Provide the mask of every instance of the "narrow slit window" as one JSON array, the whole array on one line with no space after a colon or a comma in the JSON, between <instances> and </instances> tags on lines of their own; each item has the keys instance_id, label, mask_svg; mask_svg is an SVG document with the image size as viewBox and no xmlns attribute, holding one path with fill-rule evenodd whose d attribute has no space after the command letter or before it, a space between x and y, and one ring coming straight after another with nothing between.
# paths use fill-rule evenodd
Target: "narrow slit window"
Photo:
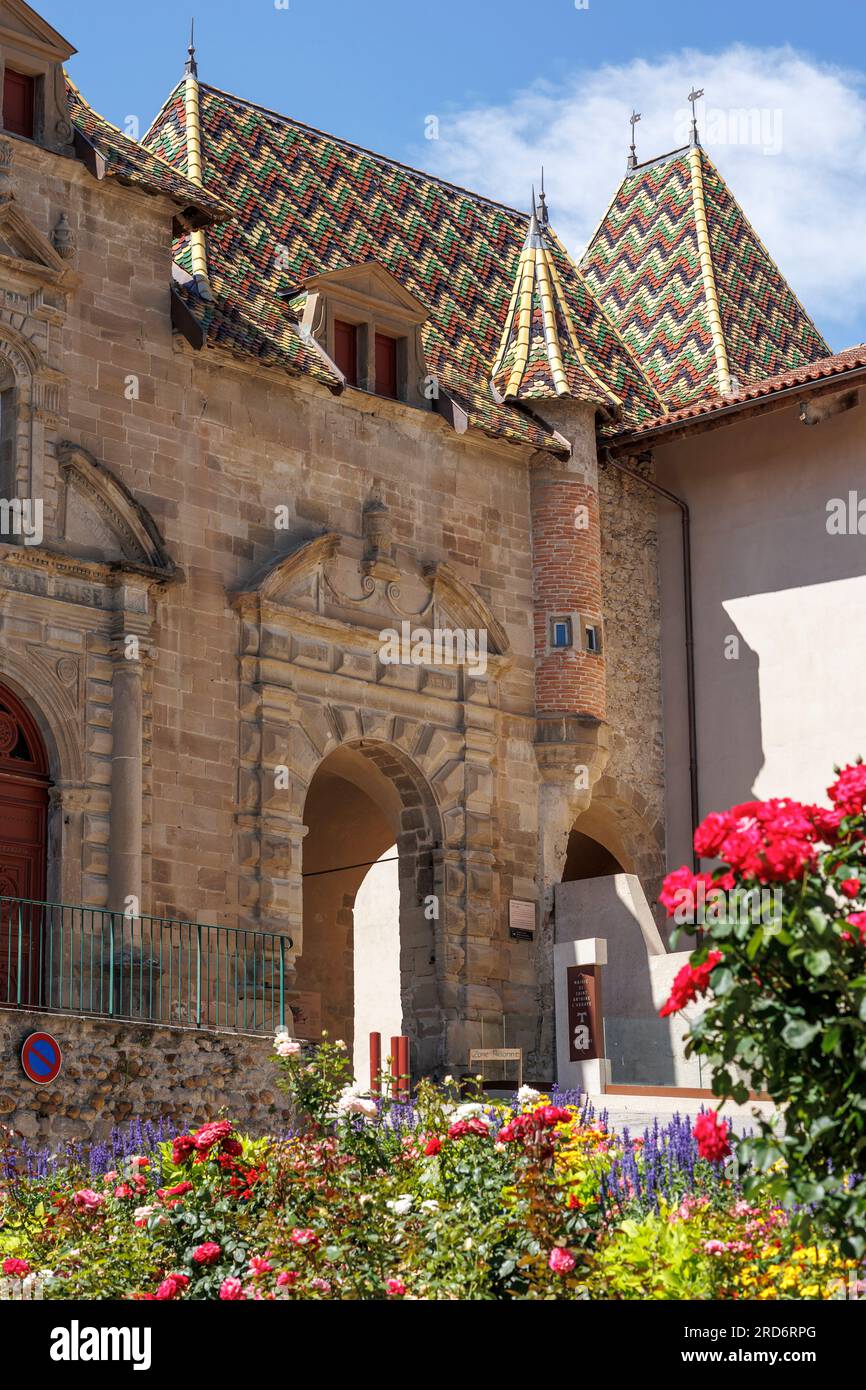
<instances>
[{"instance_id":1,"label":"narrow slit window","mask_svg":"<svg viewBox=\"0 0 866 1390\"><path fill-rule=\"evenodd\" d=\"M586 650L591 653L599 653L601 648L599 627L586 623L585 630L585 634Z\"/></svg>"}]
</instances>

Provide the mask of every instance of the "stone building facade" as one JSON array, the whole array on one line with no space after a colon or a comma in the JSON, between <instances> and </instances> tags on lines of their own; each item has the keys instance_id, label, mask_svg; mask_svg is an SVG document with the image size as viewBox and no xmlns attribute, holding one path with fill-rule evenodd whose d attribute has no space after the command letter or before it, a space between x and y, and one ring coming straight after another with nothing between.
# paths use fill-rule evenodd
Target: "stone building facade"
<instances>
[{"instance_id":1,"label":"stone building facade","mask_svg":"<svg viewBox=\"0 0 866 1390\"><path fill-rule=\"evenodd\" d=\"M641 879L651 901L666 860L656 494L640 429L678 404L604 304L603 267L578 271L557 242L544 209L527 218L200 85L194 61L140 145L101 120L62 73L72 48L24 3L0 3L0 41L7 69L32 80L38 120L0 139L0 494L9 501L0 546L0 718L19 742L0 749L0 886L4 1070L23 1034L41 1026L73 1036L83 1074L92 1043L95 1081L64 1106L44 1104L36 1131L50 1134L59 1117L95 1132L135 1104L194 1118L222 1102L263 1128L280 1112L267 1073L265 1032L317 998L320 1023L352 1033L352 903L368 867L393 843L399 859L400 1001L418 1072L463 1071L471 1048L496 1035L525 1050L530 1075L553 1075L553 893L580 838ZM70 929L109 949L121 983L86 1007L81 959L71 961L77 994L50 997L31 955L46 923L30 909L22 964L19 901L68 904ZM484 658L383 660L383 634L406 630L484 636ZM120 1086L110 1049L131 1055L149 1026L160 1064L139 1087ZM264 140L283 155L279 192L262 179L250 150ZM20 1124L28 1095L12 1074L0 1087L0 1109ZM793 365L828 353L809 325L788 350ZM352 211L374 195L386 207L378 242ZM352 187L346 226L338 227L328 200L340 178ZM533 905L535 932L510 932L510 902ZM708 401L722 391L712 367L695 386ZM201 1081L203 1049L219 1061L214 1084ZM172 992L165 979L186 960L186 986ZM610 443L636 438L620 459L612 465ZM197 942L193 989L183 943ZM131 997L147 975L150 1009ZM712 351L714 319L699 323Z\"/></svg>"}]
</instances>

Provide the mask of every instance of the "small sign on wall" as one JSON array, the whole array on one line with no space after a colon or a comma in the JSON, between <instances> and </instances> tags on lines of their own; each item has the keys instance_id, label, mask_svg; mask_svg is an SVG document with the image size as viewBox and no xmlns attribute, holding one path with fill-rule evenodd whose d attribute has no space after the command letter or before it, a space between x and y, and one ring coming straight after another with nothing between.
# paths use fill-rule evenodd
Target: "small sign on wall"
<instances>
[{"instance_id":1,"label":"small sign on wall","mask_svg":"<svg viewBox=\"0 0 866 1390\"><path fill-rule=\"evenodd\" d=\"M34 1032L25 1039L21 1052L21 1064L26 1077L36 1084L47 1084L55 1080L61 1070L62 1054L59 1044L52 1035L42 1032Z\"/></svg>"},{"instance_id":2,"label":"small sign on wall","mask_svg":"<svg viewBox=\"0 0 866 1390\"><path fill-rule=\"evenodd\" d=\"M512 940L530 941L534 939L536 920L536 905L534 901L520 900L511 897L509 901L509 935Z\"/></svg>"},{"instance_id":3,"label":"small sign on wall","mask_svg":"<svg viewBox=\"0 0 866 1390\"><path fill-rule=\"evenodd\" d=\"M571 1061L576 1062L593 1060L599 1057L599 1032L601 1020L600 1005L600 983L595 964L569 966L566 970L569 1055Z\"/></svg>"}]
</instances>

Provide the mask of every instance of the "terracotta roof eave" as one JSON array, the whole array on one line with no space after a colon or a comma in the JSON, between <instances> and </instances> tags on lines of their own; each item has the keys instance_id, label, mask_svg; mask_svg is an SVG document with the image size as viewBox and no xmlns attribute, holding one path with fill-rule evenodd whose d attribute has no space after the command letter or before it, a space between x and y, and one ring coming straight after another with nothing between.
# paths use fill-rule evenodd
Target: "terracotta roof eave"
<instances>
[{"instance_id":1,"label":"terracotta roof eave","mask_svg":"<svg viewBox=\"0 0 866 1390\"><path fill-rule=\"evenodd\" d=\"M785 385L774 386L759 382L733 400L725 401L716 398L698 402L637 428L608 435L607 442L613 453L621 453L637 444L650 444L657 441L701 432L729 422L732 418L760 413L782 407L787 401L804 396L814 397L835 393L866 381L866 348L861 361L844 367L818 373L821 362L812 364L813 374Z\"/></svg>"}]
</instances>

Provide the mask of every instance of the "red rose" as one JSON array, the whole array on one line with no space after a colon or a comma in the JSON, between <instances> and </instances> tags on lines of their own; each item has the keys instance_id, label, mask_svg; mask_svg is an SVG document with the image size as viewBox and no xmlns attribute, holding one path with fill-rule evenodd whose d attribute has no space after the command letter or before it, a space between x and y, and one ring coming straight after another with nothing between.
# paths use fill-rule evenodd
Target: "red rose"
<instances>
[{"instance_id":1,"label":"red rose","mask_svg":"<svg viewBox=\"0 0 866 1390\"><path fill-rule=\"evenodd\" d=\"M841 890L845 895L853 898L858 896L861 890L861 883L859 878L850 878L842 881L840 885Z\"/></svg>"},{"instance_id":2,"label":"red rose","mask_svg":"<svg viewBox=\"0 0 866 1390\"><path fill-rule=\"evenodd\" d=\"M710 1161L719 1162L731 1153L729 1139L729 1128L727 1124L716 1111L704 1112L697 1117L693 1131L697 1143L699 1156Z\"/></svg>"},{"instance_id":3,"label":"red rose","mask_svg":"<svg viewBox=\"0 0 866 1390\"><path fill-rule=\"evenodd\" d=\"M709 953L706 960L697 966L686 964L677 974L673 982L670 996L660 1011L660 1017L666 1017L679 1011L708 989L710 975L723 958L721 952L714 950Z\"/></svg>"},{"instance_id":4,"label":"red rose","mask_svg":"<svg viewBox=\"0 0 866 1390\"><path fill-rule=\"evenodd\" d=\"M192 1182L187 1181L182 1181L172 1187L157 1189L157 1194L160 1198L165 1199L179 1198L189 1192L194 1190Z\"/></svg>"},{"instance_id":5,"label":"red rose","mask_svg":"<svg viewBox=\"0 0 866 1390\"><path fill-rule=\"evenodd\" d=\"M30 1271L30 1267L28 1261L10 1257L4 1260L2 1267L3 1273L7 1276L17 1278L24 1278Z\"/></svg>"},{"instance_id":6,"label":"red rose","mask_svg":"<svg viewBox=\"0 0 866 1390\"><path fill-rule=\"evenodd\" d=\"M429 1137L424 1149L425 1156L436 1156L441 1150L441 1140L436 1135Z\"/></svg>"},{"instance_id":7,"label":"red rose","mask_svg":"<svg viewBox=\"0 0 866 1390\"><path fill-rule=\"evenodd\" d=\"M458 1139L473 1135L481 1137L489 1137L489 1127L478 1117L474 1116L470 1118L458 1120L449 1127L448 1134L448 1139Z\"/></svg>"},{"instance_id":8,"label":"red rose","mask_svg":"<svg viewBox=\"0 0 866 1390\"><path fill-rule=\"evenodd\" d=\"M228 1139L232 1131L232 1125L227 1119L208 1123L195 1131L192 1137L195 1148L201 1153L207 1153L213 1145L220 1141Z\"/></svg>"},{"instance_id":9,"label":"red rose","mask_svg":"<svg viewBox=\"0 0 866 1390\"><path fill-rule=\"evenodd\" d=\"M221 1254L221 1247L214 1242L205 1242L196 1248L193 1252L192 1258L198 1265L208 1266L217 1262Z\"/></svg>"},{"instance_id":10,"label":"red rose","mask_svg":"<svg viewBox=\"0 0 866 1390\"><path fill-rule=\"evenodd\" d=\"M866 805L866 764L856 763L847 766L839 774L837 779L828 789L828 794L835 808L842 813L843 817L861 815Z\"/></svg>"},{"instance_id":11,"label":"red rose","mask_svg":"<svg viewBox=\"0 0 866 1390\"><path fill-rule=\"evenodd\" d=\"M186 1163L196 1148L195 1141L192 1136L187 1134L176 1137L173 1141L172 1161L177 1166Z\"/></svg>"},{"instance_id":12,"label":"red rose","mask_svg":"<svg viewBox=\"0 0 866 1390\"><path fill-rule=\"evenodd\" d=\"M397 1278L390 1278L386 1283L386 1290L389 1297L401 1297L405 1295L407 1291L407 1287L401 1279Z\"/></svg>"}]
</instances>

